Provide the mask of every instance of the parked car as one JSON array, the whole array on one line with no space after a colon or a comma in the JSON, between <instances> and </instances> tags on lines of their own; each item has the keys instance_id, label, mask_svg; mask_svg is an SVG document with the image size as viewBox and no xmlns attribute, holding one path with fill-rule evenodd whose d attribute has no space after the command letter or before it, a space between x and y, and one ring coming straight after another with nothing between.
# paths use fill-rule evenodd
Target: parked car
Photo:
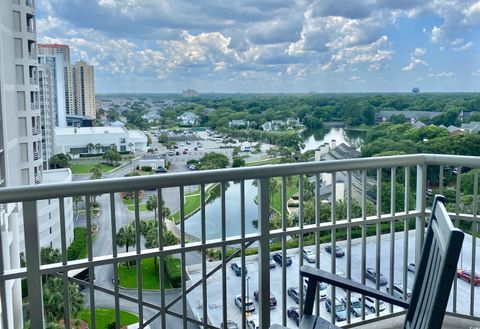
<instances>
[{"instance_id":1,"label":"parked car","mask_svg":"<svg viewBox=\"0 0 480 329\"><path fill-rule=\"evenodd\" d=\"M289 318L296 323L297 326L299 326L300 320L300 315L299 308L295 306L294 306L287 309L287 314L288 318Z\"/></svg>"},{"instance_id":2,"label":"parked car","mask_svg":"<svg viewBox=\"0 0 480 329\"><path fill-rule=\"evenodd\" d=\"M235 262L234 261L231 265L231 269L233 270L237 277L240 277L242 272L242 270L240 266ZM247 268L245 268L244 271L244 275L246 276L248 272Z\"/></svg>"},{"instance_id":3,"label":"parked car","mask_svg":"<svg viewBox=\"0 0 480 329\"><path fill-rule=\"evenodd\" d=\"M338 299L336 299L335 304L335 316L337 321L342 321L346 320L346 310L345 305L341 303ZM325 307L327 311L327 312L331 313L333 308L332 298L328 297L327 296L325 303Z\"/></svg>"},{"instance_id":4,"label":"parked car","mask_svg":"<svg viewBox=\"0 0 480 329\"><path fill-rule=\"evenodd\" d=\"M269 258L269 265L270 269L275 268L276 266L276 264L271 255Z\"/></svg>"},{"instance_id":5,"label":"parked car","mask_svg":"<svg viewBox=\"0 0 480 329\"><path fill-rule=\"evenodd\" d=\"M191 164L187 166L187 169L192 170L197 170L197 166L193 164Z\"/></svg>"},{"instance_id":6,"label":"parked car","mask_svg":"<svg viewBox=\"0 0 480 329\"><path fill-rule=\"evenodd\" d=\"M472 271L469 269L458 269L457 272L458 277L463 280L470 283L472 282ZM480 285L480 274L479 274L475 272L473 280L475 286Z\"/></svg>"},{"instance_id":7,"label":"parked car","mask_svg":"<svg viewBox=\"0 0 480 329\"><path fill-rule=\"evenodd\" d=\"M175 155L179 155L180 154L178 150L177 152L176 150Z\"/></svg>"},{"instance_id":8,"label":"parked car","mask_svg":"<svg viewBox=\"0 0 480 329\"><path fill-rule=\"evenodd\" d=\"M402 284L397 283L393 285L393 296L397 297L398 298L403 299L404 294L404 290L403 289ZM412 292L410 288L409 290L408 286L406 290L407 296L407 300L409 300L411 298ZM387 293L390 293L390 290L388 286L386 289Z\"/></svg>"},{"instance_id":9,"label":"parked car","mask_svg":"<svg viewBox=\"0 0 480 329\"><path fill-rule=\"evenodd\" d=\"M337 257L341 257L345 256L345 252L342 247L336 246L335 247L335 256ZM326 251L331 254L332 252L332 247L333 246L329 245L325 247L325 251Z\"/></svg>"},{"instance_id":10,"label":"parked car","mask_svg":"<svg viewBox=\"0 0 480 329\"><path fill-rule=\"evenodd\" d=\"M223 329L238 329L238 327L237 323L231 320L227 320L226 326L225 327L223 323L222 322L221 327Z\"/></svg>"},{"instance_id":11,"label":"parked car","mask_svg":"<svg viewBox=\"0 0 480 329\"><path fill-rule=\"evenodd\" d=\"M270 293L270 308L272 309L276 307L277 305L277 301L275 297L274 297L272 293ZM255 291L254 292L254 300L258 302L259 298L259 291L257 290Z\"/></svg>"},{"instance_id":12,"label":"parked car","mask_svg":"<svg viewBox=\"0 0 480 329\"><path fill-rule=\"evenodd\" d=\"M299 292L299 288L297 287L291 287L287 289L287 295L291 297L296 303L297 304L299 304L300 298ZM305 294L304 296L303 295L305 301Z\"/></svg>"},{"instance_id":13,"label":"parked car","mask_svg":"<svg viewBox=\"0 0 480 329\"><path fill-rule=\"evenodd\" d=\"M350 299L350 312L356 317L360 317L361 315L361 302L358 300L354 299ZM342 304L347 308L347 301L346 297L342 297L341 300Z\"/></svg>"},{"instance_id":14,"label":"parked car","mask_svg":"<svg viewBox=\"0 0 480 329\"><path fill-rule=\"evenodd\" d=\"M174 151L170 151L169 150L168 155L171 156L175 155L175 152Z\"/></svg>"},{"instance_id":15,"label":"parked car","mask_svg":"<svg viewBox=\"0 0 480 329\"><path fill-rule=\"evenodd\" d=\"M415 273L415 263L409 263L407 266L408 271L410 271L414 273Z\"/></svg>"},{"instance_id":16,"label":"parked car","mask_svg":"<svg viewBox=\"0 0 480 329\"><path fill-rule=\"evenodd\" d=\"M282 265L282 258L283 256L281 251L274 253L273 257L274 258L272 259L280 265ZM286 256L286 266L288 266L292 265L292 260L290 256Z\"/></svg>"},{"instance_id":17,"label":"parked car","mask_svg":"<svg viewBox=\"0 0 480 329\"><path fill-rule=\"evenodd\" d=\"M188 154L188 152L189 151L185 150L181 153L186 154Z\"/></svg>"},{"instance_id":18,"label":"parked car","mask_svg":"<svg viewBox=\"0 0 480 329\"><path fill-rule=\"evenodd\" d=\"M198 151L198 147L194 147L194 151Z\"/></svg>"},{"instance_id":19,"label":"parked car","mask_svg":"<svg viewBox=\"0 0 480 329\"><path fill-rule=\"evenodd\" d=\"M248 320L247 323L247 328L250 329L259 329L260 327L256 324L254 320Z\"/></svg>"},{"instance_id":20,"label":"parked car","mask_svg":"<svg viewBox=\"0 0 480 329\"><path fill-rule=\"evenodd\" d=\"M303 256L306 261L310 263L315 263L315 253L310 249L303 249Z\"/></svg>"},{"instance_id":21,"label":"parked car","mask_svg":"<svg viewBox=\"0 0 480 329\"><path fill-rule=\"evenodd\" d=\"M371 297L367 296L365 296L365 306L369 308L374 314L376 310L376 306L375 299ZM380 312L385 310L385 305L383 301L379 300L379 310ZM358 300L361 302L361 298L360 296Z\"/></svg>"},{"instance_id":22,"label":"parked car","mask_svg":"<svg viewBox=\"0 0 480 329\"><path fill-rule=\"evenodd\" d=\"M327 297L328 284L324 282L319 282L318 284L318 288L320 296L320 299L323 300ZM304 281L304 286L305 292L307 290L308 282L308 278L305 278Z\"/></svg>"},{"instance_id":23,"label":"parked car","mask_svg":"<svg viewBox=\"0 0 480 329\"><path fill-rule=\"evenodd\" d=\"M155 173L166 173L167 171L167 169L162 167L158 168L155 170Z\"/></svg>"},{"instance_id":24,"label":"parked car","mask_svg":"<svg viewBox=\"0 0 480 329\"><path fill-rule=\"evenodd\" d=\"M376 283L376 272L374 268L373 268L370 267L365 270L365 274L367 278L375 283ZM387 284L388 282L386 278L383 274L379 273L379 285L382 286Z\"/></svg>"},{"instance_id":25,"label":"parked car","mask_svg":"<svg viewBox=\"0 0 480 329\"><path fill-rule=\"evenodd\" d=\"M246 301L245 304L245 311L250 313L255 311L255 306L253 302L253 301L246 297L243 299ZM241 295L237 295L235 298L235 303L241 310L242 308L242 299Z\"/></svg>"}]
</instances>

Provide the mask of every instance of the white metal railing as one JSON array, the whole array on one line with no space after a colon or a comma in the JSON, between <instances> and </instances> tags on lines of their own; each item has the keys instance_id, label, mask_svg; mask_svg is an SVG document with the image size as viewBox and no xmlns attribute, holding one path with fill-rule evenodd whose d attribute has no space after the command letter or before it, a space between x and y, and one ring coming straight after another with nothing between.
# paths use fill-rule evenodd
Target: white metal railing
<instances>
[{"instance_id":1,"label":"white metal railing","mask_svg":"<svg viewBox=\"0 0 480 329\"><path fill-rule=\"evenodd\" d=\"M34 1L32 0L25 0L25 5L29 7L32 7L33 9L34 5Z\"/></svg>"},{"instance_id":2,"label":"white metal railing","mask_svg":"<svg viewBox=\"0 0 480 329\"><path fill-rule=\"evenodd\" d=\"M37 52L35 51L29 51L28 54L29 58L32 59L37 60Z\"/></svg>"},{"instance_id":3,"label":"white metal railing","mask_svg":"<svg viewBox=\"0 0 480 329\"><path fill-rule=\"evenodd\" d=\"M445 166L480 168L480 157L418 154L413 155L242 168L77 182L0 189L0 203L22 203L25 236L26 268L7 270L0 262L0 289L1 305L7 305L5 281L26 278L30 303L31 328L41 328L45 326L42 296L42 275L53 274L62 277L65 283L64 303L66 328L70 328L69 298L66 283L70 281L81 282L68 277L68 271L88 267L89 279L85 283L92 323L95 323L96 300L106 296L113 297L112 305L118 321L122 300L136 303L141 328L150 324L152 328L185 327L190 323L209 328L218 328L229 319L238 318L242 328L246 327L247 316L244 303L239 310L231 300L230 289L236 289L243 298L251 293L252 285L257 286L259 293L258 307L255 315L261 328L267 328L272 322L293 326L287 316L287 308L294 302L287 294L287 288L293 284L299 287L300 313L303 307L303 283L298 276L298 267L303 265L302 249L312 242L315 255L314 266L329 269L334 273L343 269L347 277L366 283L365 269L370 265L376 269L376 289L384 289L379 286L380 271L386 274L390 291L397 280L404 287L411 285L413 279L407 270L407 263L419 258L425 231L425 219L428 215L427 202L427 185L438 179L435 191L446 192L444 178L450 175ZM157 222L163 222L161 205L175 194L171 188L178 188L178 199L184 201L188 186L199 186L200 216L198 242L187 241L186 227L188 222L185 205L180 201L179 219L180 243L168 247L163 240L164 226L158 224L158 247L146 249L141 244L140 206L138 202L139 191L155 188L157 201ZM90 197L103 194L104 205L101 225L107 241L102 250L94 249L92 233L87 234L88 257L68 262L65 236L65 198L83 195L86 205L85 226L90 233L94 222ZM39 265L38 200L57 199L60 205L60 222L62 263ZM460 189L462 176L456 175L453 220L471 228L471 259L464 258L461 263L476 269L478 190L478 171L473 176L473 200L469 212L463 213ZM124 252L117 247L116 233L128 219L117 210L118 192L134 191L135 208L133 214L136 241L134 251ZM173 297L166 298L164 267L165 257L175 255L186 265L187 253L200 253L198 277L188 272L187 266L181 266L181 286ZM475 306L475 288L473 284L459 288L455 280L448 311L455 315L479 318ZM159 289L147 296L142 289L142 259L159 257ZM248 180L257 180L258 229L252 233L246 231L246 199L254 196L245 194ZM335 183L342 176L345 181L345 201L337 203L336 184L331 186L329 219L321 221L325 205L320 198L326 181L321 178L325 173ZM118 286L118 266L126 261L135 262L137 286L134 294ZM283 255L299 253L294 260L294 269L287 269L284 257L280 271L270 272L268 259L276 240ZM219 184L218 218L207 217L209 188L212 183ZM240 279L229 283L229 264L235 256L243 269L249 264L249 277L242 271ZM287 201L292 194L292 179L299 199L298 215L292 223ZM346 256L342 260L324 252L322 243L345 246ZM228 234L231 212L239 213L240 229L234 234ZM235 203L226 195L230 181L241 185ZM107 269L112 273L113 284L95 281L95 272L99 275ZM371 205L367 199L368 180L375 180L375 204ZM270 290L278 297L277 316L270 316ZM258 270L252 269L252 260L246 256L248 246L257 248L259 260L253 263ZM372 317L382 317L377 304L375 314L368 314L363 298L361 320ZM220 228L217 237L207 237L213 220L219 221ZM209 250L218 250L221 259L213 263L207 262ZM270 228L273 212L278 212L280 227ZM325 315L323 303L317 295L316 313ZM314 214L307 214L307 199L314 202ZM397 191L400 187L406 191L400 196L404 201L398 207ZM10 328L5 310L2 314L3 328ZM342 293L330 288L332 301ZM347 320L339 325L356 322L347 311ZM220 312L214 317L213 304L220 305ZM400 311L389 305L385 313ZM190 297L195 294L201 297L198 304ZM326 315L335 323L335 317L332 313ZM361 178L354 184L353 175ZM462 303L457 302L461 293ZM389 192L392 197L383 198ZM388 210L382 209L386 202Z\"/></svg>"},{"instance_id":4,"label":"white metal railing","mask_svg":"<svg viewBox=\"0 0 480 329\"><path fill-rule=\"evenodd\" d=\"M35 30L33 26L29 25L27 25L27 32L31 33L35 33Z\"/></svg>"},{"instance_id":5,"label":"white metal railing","mask_svg":"<svg viewBox=\"0 0 480 329\"><path fill-rule=\"evenodd\" d=\"M38 81L36 77L30 77L29 80L31 85L37 85L38 83Z\"/></svg>"}]
</instances>

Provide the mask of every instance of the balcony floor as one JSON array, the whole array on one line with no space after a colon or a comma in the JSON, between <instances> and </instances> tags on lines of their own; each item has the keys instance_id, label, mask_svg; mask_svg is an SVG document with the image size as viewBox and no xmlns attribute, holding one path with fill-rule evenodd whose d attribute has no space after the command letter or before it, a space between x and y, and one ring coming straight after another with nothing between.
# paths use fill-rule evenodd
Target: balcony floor
<instances>
[{"instance_id":1,"label":"balcony floor","mask_svg":"<svg viewBox=\"0 0 480 329\"><path fill-rule=\"evenodd\" d=\"M357 326L353 327L356 329L387 329L385 328L394 329L403 329L404 319L405 315L401 315L395 317L375 322ZM443 323L442 328L447 329L454 329L463 328L467 329L472 328L480 328L480 321L478 321L467 319L451 316L446 315Z\"/></svg>"}]
</instances>

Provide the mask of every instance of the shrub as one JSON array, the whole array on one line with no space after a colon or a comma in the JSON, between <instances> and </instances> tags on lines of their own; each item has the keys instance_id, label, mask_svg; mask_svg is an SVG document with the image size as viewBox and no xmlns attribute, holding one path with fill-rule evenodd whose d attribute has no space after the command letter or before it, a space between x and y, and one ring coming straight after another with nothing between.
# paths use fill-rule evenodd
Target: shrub
<instances>
[{"instance_id":1,"label":"shrub","mask_svg":"<svg viewBox=\"0 0 480 329\"><path fill-rule=\"evenodd\" d=\"M79 227L74 229L74 239L71 244L67 250L67 256L68 260L73 260L78 259L87 246L87 230L88 229Z\"/></svg>"},{"instance_id":2,"label":"shrub","mask_svg":"<svg viewBox=\"0 0 480 329\"><path fill-rule=\"evenodd\" d=\"M170 282L173 288L177 288L181 287L181 264L180 259L175 258L171 257L166 257L165 260L165 266L166 276L167 278Z\"/></svg>"},{"instance_id":3,"label":"shrub","mask_svg":"<svg viewBox=\"0 0 480 329\"><path fill-rule=\"evenodd\" d=\"M143 166L142 165L141 170L146 172L150 172L152 171L152 167L148 166Z\"/></svg>"}]
</instances>

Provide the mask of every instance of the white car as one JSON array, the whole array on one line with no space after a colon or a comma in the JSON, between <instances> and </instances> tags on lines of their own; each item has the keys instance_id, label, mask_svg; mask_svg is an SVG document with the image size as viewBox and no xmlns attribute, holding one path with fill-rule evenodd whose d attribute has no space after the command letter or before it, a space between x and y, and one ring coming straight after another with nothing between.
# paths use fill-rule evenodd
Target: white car
<instances>
[{"instance_id":1,"label":"white car","mask_svg":"<svg viewBox=\"0 0 480 329\"><path fill-rule=\"evenodd\" d=\"M365 306L368 307L374 314L376 311L376 304L375 299L368 296L364 296L365 300ZM385 310L385 305L383 301L379 300L379 310L380 312ZM361 297L359 297L359 301L361 301Z\"/></svg>"},{"instance_id":2,"label":"white car","mask_svg":"<svg viewBox=\"0 0 480 329\"><path fill-rule=\"evenodd\" d=\"M305 260L310 263L315 263L315 253L310 249L303 249L303 256Z\"/></svg>"},{"instance_id":3,"label":"white car","mask_svg":"<svg viewBox=\"0 0 480 329\"><path fill-rule=\"evenodd\" d=\"M253 302L253 301L246 297L245 298L246 301L245 306L245 311L250 313L255 311L255 306ZM242 308L242 299L241 295L237 295L235 298L235 303L241 310Z\"/></svg>"}]
</instances>

